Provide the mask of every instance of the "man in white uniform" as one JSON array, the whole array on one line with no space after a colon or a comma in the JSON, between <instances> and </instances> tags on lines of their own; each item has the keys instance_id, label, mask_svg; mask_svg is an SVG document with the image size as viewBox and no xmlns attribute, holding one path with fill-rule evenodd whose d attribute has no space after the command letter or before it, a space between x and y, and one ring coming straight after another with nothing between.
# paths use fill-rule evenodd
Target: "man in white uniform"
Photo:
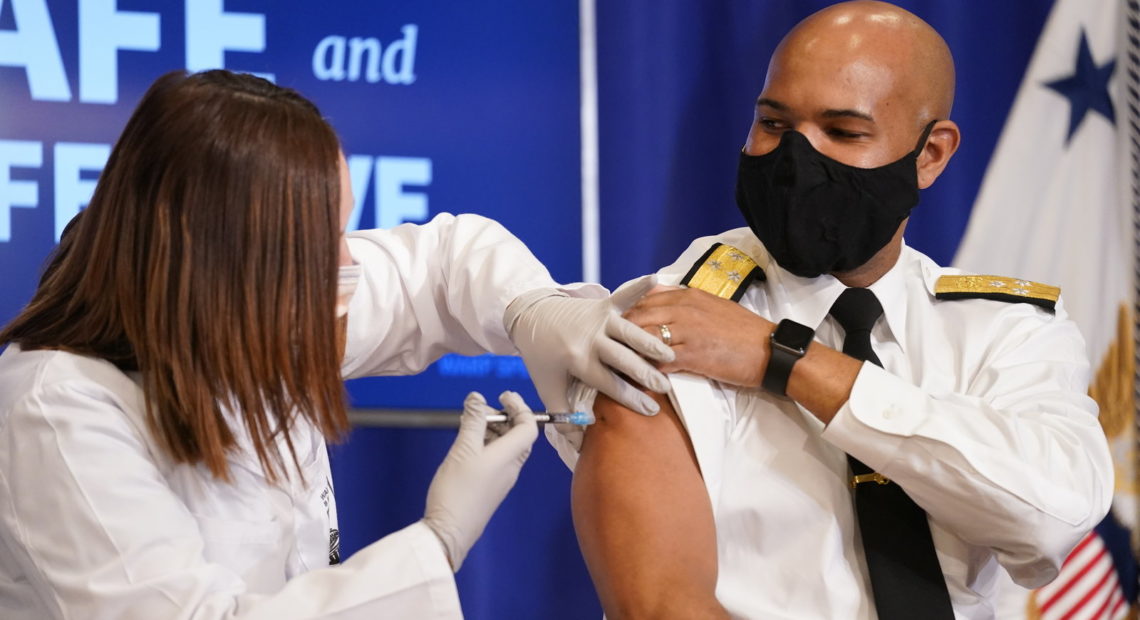
<instances>
[{"instance_id":1,"label":"man in white uniform","mask_svg":"<svg viewBox=\"0 0 1140 620\"><path fill-rule=\"evenodd\" d=\"M675 388L657 419L635 416L604 397L595 403L600 422L588 431L576 465L573 495L576 529L608 617L807 619L993 618L997 572L1004 569L1022 586L1039 586L1054 578L1067 552L1108 512L1113 470L1095 403L1086 395L1089 373L1083 342L1052 287L1010 278L963 276L904 245L902 234L919 190L933 184L957 148L960 131L948 118L953 96L953 64L942 38L917 17L884 2L849 2L829 7L800 23L775 50L740 162L736 201L750 227L699 240L656 277L664 284L689 287L647 296L625 315L672 346L678 358L663 366ZM553 436L571 463L576 457L559 436Z\"/></svg>"}]
</instances>

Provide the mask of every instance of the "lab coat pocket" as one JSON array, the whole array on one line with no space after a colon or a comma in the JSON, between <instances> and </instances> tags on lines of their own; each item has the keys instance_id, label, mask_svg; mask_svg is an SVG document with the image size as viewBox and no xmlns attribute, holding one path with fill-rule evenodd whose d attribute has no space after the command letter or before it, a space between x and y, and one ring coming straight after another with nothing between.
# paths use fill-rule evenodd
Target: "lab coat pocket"
<instances>
[{"instance_id":1,"label":"lab coat pocket","mask_svg":"<svg viewBox=\"0 0 1140 620\"><path fill-rule=\"evenodd\" d=\"M280 589L286 581L285 567L289 549L282 537L282 527L277 518L260 521L251 521L224 518L195 514L203 540L203 554L208 561L224 566L240 576L251 592L271 593Z\"/></svg>"}]
</instances>

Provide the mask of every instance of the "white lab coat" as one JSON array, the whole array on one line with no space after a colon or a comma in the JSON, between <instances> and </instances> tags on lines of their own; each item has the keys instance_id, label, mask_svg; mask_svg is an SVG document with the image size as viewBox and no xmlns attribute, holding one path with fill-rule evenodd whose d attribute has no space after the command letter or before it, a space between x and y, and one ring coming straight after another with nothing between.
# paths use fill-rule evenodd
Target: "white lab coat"
<instances>
[{"instance_id":1,"label":"white lab coat","mask_svg":"<svg viewBox=\"0 0 1140 620\"><path fill-rule=\"evenodd\" d=\"M231 485L214 479L204 467L174 464L158 447L144 424L144 399L137 380L104 361L56 351L23 351L13 344L0 357L0 619L13 620L56 618L139 620L167 619L462 618L454 579L441 545L426 525L418 522L367 547L339 566L329 567L330 530L337 528L328 458L322 436L308 424L298 424L293 434L303 476L291 468L288 482L267 485L252 450L239 450L230 457ZM345 376L416 373L444 353L514 352L501 321L506 305L523 291L554 284L544 267L504 228L482 217L440 215L427 225L353 233L348 244L355 259L363 265L363 277L350 306ZM604 294L597 286L582 294Z\"/></svg>"}]
</instances>

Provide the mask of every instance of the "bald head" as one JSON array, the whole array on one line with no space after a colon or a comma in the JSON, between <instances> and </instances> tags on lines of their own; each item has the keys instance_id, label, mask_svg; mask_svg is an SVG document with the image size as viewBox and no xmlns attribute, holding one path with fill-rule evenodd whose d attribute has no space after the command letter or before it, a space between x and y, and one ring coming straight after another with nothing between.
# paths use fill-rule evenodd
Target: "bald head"
<instances>
[{"instance_id":1,"label":"bald head","mask_svg":"<svg viewBox=\"0 0 1140 620\"><path fill-rule=\"evenodd\" d=\"M891 90L880 93L891 106L904 106L915 115L915 123L924 124L933 118L948 119L953 102L955 78L953 60L946 42L931 26L910 12L888 3L868 0L858 0L833 5L806 18L784 37L773 56L769 69L769 78L786 63L820 63L838 79L875 78L874 86Z\"/></svg>"},{"instance_id":2,"label":"bald head","mask_svg":"<svg viewBox=\"0 0 1140 620\"><path fill-rule=\"evenodd\" d=\"M941 174L959 146L960 130L949 117L953 100L954 70L949 50L942 38L926 23L907 11L884 2L861 0L833 5L803 20L782 40L773 55L743 151L748 155L765 155L786 144L789 150L806 139L818 154L855 168L872 169L895 163L913 164L917 188L928 188ZM868 286L889 270L901 253L905 217L889 242L861 266L834 275L848 286ZM833 178L824 185L839 187L845 183ZM786 173L787 181L794 184L796 175ZM800 141L787 141L796 133Z\"/></svg>"},{"instance_id":3,"label":"bald head","mask_svg":"<svg viewBox=\"0 0 1140 620\"><path fill-rule=\"evenodd\" d=\"M954 68L949 49L939 34L917 16L886 2L859 0L833 5L806 18L789 32L774 51L757 105L755 119L745 145L745 152L755 155L772 151L785 131L794 130L806 136L817 151L848 165L867 168L885 165L915 150L926 127L932 129L918 165L920 188L933 183L957 147L960 136L956 124L949 120L954 90Z\"/></svg>"}]
</instances>

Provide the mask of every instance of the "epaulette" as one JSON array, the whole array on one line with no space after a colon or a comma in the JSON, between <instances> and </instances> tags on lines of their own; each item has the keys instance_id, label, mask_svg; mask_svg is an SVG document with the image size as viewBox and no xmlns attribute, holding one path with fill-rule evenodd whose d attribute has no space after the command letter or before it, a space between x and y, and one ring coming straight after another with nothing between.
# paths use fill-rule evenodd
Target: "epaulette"
<instances>
[{"instance_id":1,"label":"epaulette","mask_svg":"<svg viewBox=\"0 0 1140 620\"><path fill-rule=\"evenodd\" d=\"M1009 302L1022 302L1037 305L1051 312L1055 312L1055 306L1061 292L1060 288L1031 281L1000 276L984 275L944 275L938 278L935 287L935 298L944 300L969 299L978 298Z\"/></svg>"},{"instance_id":2,"label":"epaulette","mask_svg":"<svg viewBox=\"0 0 1140 620\"><path fill-rule=\"evenodd\" d=\"M739 301L753 281L764 281L766 277L764 271L744 252L732 246L715 242L694 264L682 280L681 285L696 288L732 301Z\"/></svg>"}]
</instances>

